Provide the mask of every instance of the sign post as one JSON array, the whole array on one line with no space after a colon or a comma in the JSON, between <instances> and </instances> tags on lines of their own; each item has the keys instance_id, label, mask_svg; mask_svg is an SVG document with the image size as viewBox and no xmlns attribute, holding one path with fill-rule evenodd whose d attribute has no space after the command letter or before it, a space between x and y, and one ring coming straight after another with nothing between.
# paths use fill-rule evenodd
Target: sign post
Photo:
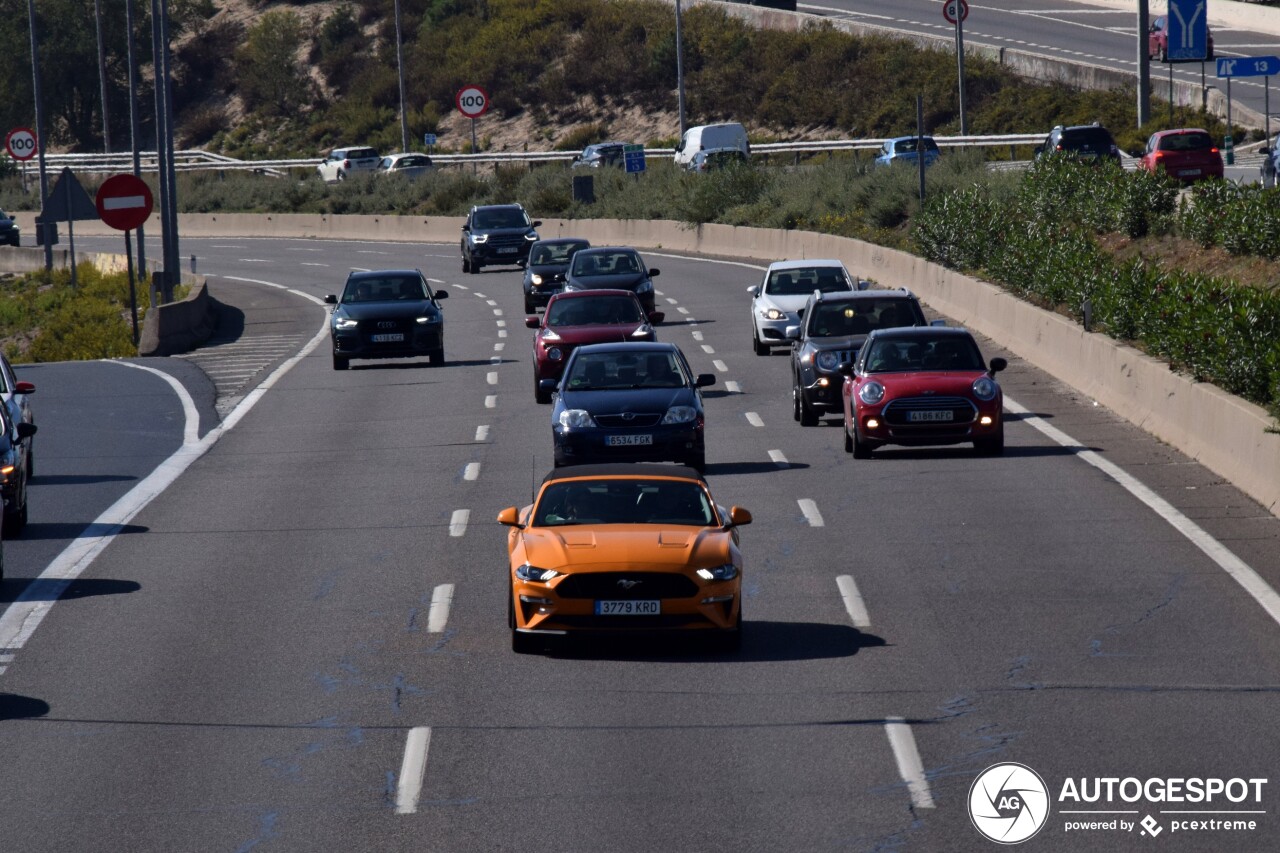
<instances>
[{"instance_id":1,"label":"sign post","mask_svg":"<svg viewBox=\"0 0 1280 853\"><path fill-rule=\"evenodd\" d=\"M472 154L479 153L476 138L476 119L485 113L488 109L490 100L489 95L483 87L476 85L469 85L464 87L456 94L456 105L461 113L471 119L472 145ZM473 163L473 173L477 164Z\"/></svg>"},{"instance_id":2,"label":"sign post","mask_svg":"<svg viewBox=\"0 0 1280 853\"><path fill-rule=\"evenodd\" d=\"M149 186L139 178L131 174L118 174L107 179L100 187L95 199L95 206L102 221L110 227L125 232L125 240L134 345L137 346L139 339L135 277L131 236L131 231L142 226L153 210L153 197Z\"/></svg>"},{"instance_id":3,"label":"sign post","mask_svg":"<svg viewBox=\"0 0 1280 853\"><path fill-rule=\"evenodd\" d=\"M944 0L943 7L943 16L947 21L955 26L957 59L958 66L959 96L960 134L963 136L968 134L967 116L965 100L965 76L963 34L963 21L967 18L969 6L966 0Z\"/></svg>"}]
</instances>

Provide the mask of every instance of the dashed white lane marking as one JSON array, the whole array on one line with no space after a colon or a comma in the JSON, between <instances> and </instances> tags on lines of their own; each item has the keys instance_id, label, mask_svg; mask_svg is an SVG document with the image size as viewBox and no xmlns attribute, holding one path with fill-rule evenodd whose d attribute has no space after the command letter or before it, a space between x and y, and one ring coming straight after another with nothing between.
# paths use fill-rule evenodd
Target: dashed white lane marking
<instances>
[{"instance_id":1,"label":"dashed white lane marking","mask_svg":"<svg viewBox=\"0 0 1280 853\"><path fill-rule=\"evenodd\" d=\"M1280 624L1280 595L1252 568L1210 535L1144 484L1094 451L1085 448L1076 440L1040 418L1033 415L1024 407L1005 396L1003 405L1007 411L1021 415L1023 421L1041 432L1059 445L1076 450L1077 458L1101 470L1152 510L1203 552L1248 592L1263 608L1274 621Z\"/></svg>"},{"instance_id":2,"label":"dashed white lane marking","mask_svg":"<svg viewBox=\"0 0 1280 853\"><path fill-rule=\"evenodd\" d=\"M477 291L473 294L482 299L487 299L486 295Z\"/></svg>"},{"instance_id":3,"label":"dashed white lane marking","mask_svg":"<svg viewBox=\"0 0 1280 853\"><path fill-rule=\"evenodd\" d=\"M741 389L740 385L737 381L729 380L725 382L725 388L727 392L734 393L741 393Z\"/></svg>"},{"instance_id":4,"label":"dashed white lane marking","mask_svg":"<svg viewBox=\"0 0 1280 853\"><path fill-rule=\"evenodd\" d=\"M330 265L326 263L310 262L301 262L299 265L309 267L329 267Z\"/></svg>"},{"instance_id":5,"label":"dashed white lane marking","mask_svg":"<svg viewBox=\"0 0 1280 853\"><path fill-rule=\"evenodd\" d=\"M498 305L497 301L492 299L487 300L488 305L495 307Z\"/></svg>"},{"instance_id":6,"label":"dashed white lane marking","mask_svg":"<svg viewBox=\"0 0 1280 853\"><path fill-rule=\"evenodd\" d=\"M728 368L724 361L720 360L714 360L713 364L719 372L727 372Z\"/></svg>"},{"instance_id":7,"label":"dashed white lane marking","mask_svg":"<svg viewBox=\"0 0 1280 853\"><path fill-rule=\"evenodd\" d=\"M678 312L684 315L689 315L689 310L681 306L676 308Z\"/></svg>"},{"instance_id":8,"label":"dashed white lane marking","mask_svg":"<svg viewBox=\"0 0 1280 853\"><path fill-rule=\"evenodd\" d=\"M493 314L498 317L503 316L503 310L499 308L495 308L491 310L493 310Z\"/></svg>"},{"instance_id":9,"label":"dashed white lane marking","mask_svg":"<svg viewBox=\"0 0 1280 853\"><path fill-rule=\"evenodd\" d=\"M490 363L493 364L498 365L502 363L502 358L496 355L490 357Z\"/></svg>"},{"instance_id":10,"label":"dashed white lane marking","mask_svg":"<svg viewBox=\"0 0 1280 853\"><path fill-rule=\"evenodd\" d=\"M499 329L497 333L499 338L507 338L508 334L507 330L503 329Z\"/></svg>"},{"instance_id":11,"label":"dashed white lane marking","mask_svg":"<svg viewBox=\"0 0 1280 853\"><path fill-rule=\"evenodd\" d=\"M497 399L497 395L487 395L484 402L485 407L491 409L496 407Z\"/></svg>"},{"instance_id":12,"label":"dashed white lane marking","mask_svg":"<svg viewBox=\"0 0 1280 853\"><path fill-rule=\"evenodd\" d=\"M496 385L498 382L498 373L495 371L491 371L487 373L486 378L487 383L491 385Z\"/></svg>"},{"instance_id":13,"label":"dashed white lane marking","mask_svg":"<svg viewBox=\"0 0 1280 853\"><path fill-rule=\"evenodd\" d=\"M695 341L702 341L704 338L704 334L699 331L693 331L692 336Z\"/></svg>"},{"instance_id":14,"label":"dashed white lane marking","mask_svg":"<svg viewBox=\"0 0 1280 853\"><path fill-rule=\"evenodd\" d=\"M654 293L658 296L663 296L664 292L660 290L655 289ZM241 248L239 247L234 247L237 248Z\"/></svg>"},{"instance_id":15,"label":"dashed white lane marking","mask_svg":"<svg viewBox=\"0 0 1280 853\"><path fill-rule=\"evenodd\" d=\"M483 442L488 440L489 433L490 429L490 425L479 425L476 430L474 441L479 442Z\"/></svg>"},{"instance_id":16,"label":"dashed white lane marking","mask_svg":"<svg viewBox=\"0 0 1280 853\"><path fill-rule=\"evenodd\" d=\"M460 537L464 535L468 524L470 510L466 509L458 509L453 512L451 518L449 531L451 537Z\"/></svg>"},{"instance_id":17,"label":"dashed white lane marking","mask_svg":"<svg viewBox=\"0 0 1280 853\"><path fill-rule=\"evenodd\" d=\"M497 320L496 324L498 328L504 328L508 325L505 320Z\"/></svg>"},{"instance_id":18,"label":"dashed white lane marking","mask_svg":"<svg viewBox=\"0 0 1280 853\"><path fill-rule=\"evenodd\" d=\"M862 597L852 576L848 575L842 575L837 578L837 585L842 597L847 611L854 626L860 629L870 627L869 615Z\"/></svg>"},{"instance_id":19,"label":"dashed white lane marking","mask_svg":"<svg viewBox=\"0 0 1280 853\"><path fill-rule=\"evenodd\" d=\"M456 289L466 291L470 289L467 286L459 284L453 285ZM431 281L435 281L433 278Z\"/></svg>"},{"instance_id":20,"label":"dashed white lane marking","mask_svg":"<svg viewBox=\"0 0 1280 853\"><path fill-rule=\"evenodd\" d=\"M407 735L405 749L397 785L395 814L412 814L416 813L424 779L431 734L431 727L416 727L410 729Z\"/></svg>"},{"instance_id":21,"label":"dashed white lane marking","mask_svg":"<svg viewBox=\"0 0 1280 853\"><path fill-rule=\"evenodd\" d=\"M764 423L760 415L755 412L746 412L745 415L747 421L754 427L763 427Z\"/></svg>"},{"instance_id":22,"label":"dashed white lane marking","mask_svg":"<svg viewBox=\"0 0 1280 853\"><path fill-rule=\"evenodd\" d=\"M783 452L777 449L768 451L769 458L780 468L789 468L790 464Z\"/></svg>"},{"instance_id":23,"label":"dashed white lane marking","mask_svg":"<svg viewBox=\"0 0 1280 853\"><path fill-rule=\"evenodd\" d=\"M434 590L428 613L427 627L428 633L442 633L446 627L454 591L454 584L440 584Z\"/></svg>"},{"instance_id":24,"label":"dashed white lane marking","mask_svg":"<svg viewBox=\"0 0 1280 853\"><path fill-rule=\"evenodd\" d=\"M351 267L350 269L355 272L370 272L372 268Z\"/></svg>"},{"instance_id":25,"label":"dashed white lane marking","mask_svg":"<svg viewBox=\"0 0 1280 853\"><path fill-rule=\"evenodd\" d=\"M475 481L478 479L480 470L480 463L476 462L471 462L464 467L463 478L466 481Z\"/></svg>"},{"instance_id":26,"label":"dashed white lane marking","mask_svg":"<svg viewBox=\"0 0 1280 853\"><path fill-rule=\"evenodd\" d=\"M664 299L668 304L673 305L678 305L678 301L672 298L668 297Z\"/></svg>"},{"instance_id":27,"label":"dashed white lane marking","mask_svg":"<svg viewBox=\"0 0 1280 853\"><path fill-rule=\"evenodd\" d=\"M714 354L715 352L714 348L706 344L702 344L701 348L705 353L710 354Z\"/></svg>"},{"instance_id":28,"label":"dashed white lane marking","mask_svg":"<svg viewBox=\"0 0 1280 853\"><path fill-rule=\"evenodd\" d=\"M802 512L810 526L815 527L824 527L824 520L814 500L805 498L807 499L798 499L798 503Z\"/></svg>"},{"instance_id":29,"label":"dashed white lane marking","mask_svg":"<svg viewBox=\"0 0 1280 853\"><path fill-rule=\"evenodd\" d=\"M935 804L933 800L913 734L909 725L900 717L890 717L885 720L885 729L902 778L907 783L913 805L917 808L934 808Z\"/></svg>"},{"instance_id":30,"label":"dashed white lane marking","mask_svg":"<svg viewBox=\"0 0 1280 853\"><path fill-rule=\"evenodd\" d=\"M494 349L497 353L503 351L505 347L505 343L501 342L496 342L494 345Z\"/></svg>"}]
</instances>

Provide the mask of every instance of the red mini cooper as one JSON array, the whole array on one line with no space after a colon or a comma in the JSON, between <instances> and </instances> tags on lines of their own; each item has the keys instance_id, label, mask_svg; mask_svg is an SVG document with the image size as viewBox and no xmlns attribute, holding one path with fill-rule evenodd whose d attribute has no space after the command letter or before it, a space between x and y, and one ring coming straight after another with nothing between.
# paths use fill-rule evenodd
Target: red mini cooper
<instances>
[{"instance_id":1,"label":"red mini cooper","mask_svg":"<svg viewBox=\"0 0 1280 853\"><path fill-rule=\"evenodd\" d=\"M970 332L960 328L931 327L906 327L872 331L854 363L845 363L840 370L846 376L842 390L844 413L845 450L857 458L868 458L873 450L885 444L916 446L972 442L978 451L997 456L1004 451L1002 392L993 375L1007 367L1005 358L992 358L988 367Z\"/></svg>"},{"instance_id":2,"label":"red mini cooper","mask_svg":"<svg viewBox=\"0 0 1280 853\"><path fill-rule=\"evenodd\" d=\"M633 341L640 342L657 340L652 324L661 323L665 316L659 311L646 320L645 312L635 294L627 290L592 290L560 293L551 297L541 318L534 316L526 317L526 327L538 330L533 341L534 392L538 403L550 403L550 392L540 388L541 379L560 379L569 355L576 346L600 343Z\"/></svg>"}]
</instances>

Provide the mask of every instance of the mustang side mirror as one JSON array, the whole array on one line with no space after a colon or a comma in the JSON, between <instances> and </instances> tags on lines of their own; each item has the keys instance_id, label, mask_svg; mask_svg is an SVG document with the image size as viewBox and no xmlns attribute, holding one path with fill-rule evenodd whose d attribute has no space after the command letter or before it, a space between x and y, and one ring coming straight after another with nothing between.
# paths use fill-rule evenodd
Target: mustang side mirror
<instances>
[{"instance_id":1,"label":"mustang side mirror","mask_svg":"<svg viewBox=\"0 0 1280 853\"><path fill-rule=\"evenodd\" d=\"M447 290L442 289L438 289L434 291L434 298L437 300L444 299L448 298L449 294Z\"/></svg>"},{"instance_id":2,"label":"mustang side mirror","mask_svg":"<svg viewBox=\"0 0 1280 853\"><path fill-rule=\"evenodd\" d=\"M336 295L332 294L329 294L324 297L324 304L337 304L338 301Z\"/></svg>"},{"instance_id":3,"label":"mustang side mirror","mask_svg":"<svg viewBox=\"0 0 1280 853\"><path fill-rule=\"evenodd\" d=\"M708 373L698 374L695 383L695 387L707 387L715 384L717 380L716 374Z\"/></svg>"},{"instance_id":4,"label":"mustang side mirror","mask_svg":"<svg viewBox=\"0 0 1280 853\"><path fill-rule=\"evenodd\" d=\"M753 519L752 515L747 509L736 506L732 506L729 515L729 522L730 526L741 526L751 524Z\"/></svg>"},{"instance_id":5,"label":"mustang side mirror","mask_svg":"<svg viewBox=\"0 0 1280 853\"><path fill-rule=\"evenodd\" d=\"M497 517L497 521L502 525L514 527L518 529L524 529L524 525L520 524L519 519L519 512L517 507L511 506L500 511Z\"/></svg>"},{"instance_id":6,"label":"mustang side mirror","mask_svg":"<svg viewBox=\"0 0 1280 853\"><path fill-rule=\"evenodd\" d=\"M990 373L993 374L1005 370L1007 367L1007 360L1001 357L993 357L990 362Z\"/></svg>"},{"instance_id":7,"label":"mustang side mirror","mask_svg":"<svg viewBox=\"0 0 1280 853\"><path fill-rule=\"evenodd\" d=\"M537 329L540 325L540 318L537 316L526 316L525 321L526 328Z\"/></svg>"}]
</instances>

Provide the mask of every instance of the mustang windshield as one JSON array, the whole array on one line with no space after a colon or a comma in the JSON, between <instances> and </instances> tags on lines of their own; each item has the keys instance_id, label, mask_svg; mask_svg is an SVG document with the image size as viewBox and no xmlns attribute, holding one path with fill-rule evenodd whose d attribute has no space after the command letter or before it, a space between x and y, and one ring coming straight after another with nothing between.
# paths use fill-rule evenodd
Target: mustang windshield
<instances>
[{"instance_id":1,"label":"mustang windshield","mask_svg":"<svg viewBox=\"0 0 1280 853\"><path fill-rule=\"evenodd\" d=\"M587 480L552 482L543 491L533 515L533 526L542 527L591 524L640 524L718 526L717 516L707 493L696 483L672 480L619 479L615 480Z\"/></svg>"}]
</instances>

